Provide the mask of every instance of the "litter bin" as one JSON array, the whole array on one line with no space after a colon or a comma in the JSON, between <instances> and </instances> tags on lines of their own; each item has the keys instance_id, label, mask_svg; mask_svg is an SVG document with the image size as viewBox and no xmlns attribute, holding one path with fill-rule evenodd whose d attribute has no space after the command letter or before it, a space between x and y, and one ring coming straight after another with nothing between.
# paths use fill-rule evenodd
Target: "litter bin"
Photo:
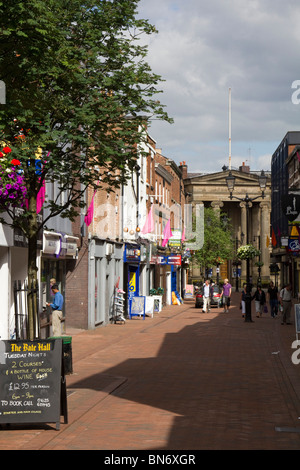
<instances>
[{"instance_id":1,"label":"litter bin","mask_svg":"<svg viewBox=\"0 0 300 470\"><path fill-rule=\"evenodd\" d=\"M64 373L65 375L69 375L73 373L72 354L72 337L70 336L57 336L55 337L50 337L47 339L62 339L63 353L64 369Z\"/></svg>"}]
</instances>

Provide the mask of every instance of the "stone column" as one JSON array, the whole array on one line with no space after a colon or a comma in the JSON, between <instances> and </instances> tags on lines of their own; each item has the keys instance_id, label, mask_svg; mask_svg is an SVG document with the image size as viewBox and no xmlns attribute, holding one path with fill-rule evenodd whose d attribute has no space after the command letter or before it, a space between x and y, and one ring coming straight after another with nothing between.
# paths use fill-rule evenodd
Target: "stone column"
<instances>
[{"instance_id":1,"label":"stone column","mask_svg":"<svg viewBox=\"0 0 300 470\"><path fill-rule=\"evenodd\" d=\"M251 202L248 203L248 208L249 214L248 221L249 225L247 228L247 212L246 203L244 202L239 203L241 210L241 231L244 235L243 243L241 244L246 245L247 243L247 230L248 228L249 238L248 242L251 243L251 212L250 210L252 206ZM246 269L246 261L242 259L241 272L241 279L242 283L246 281L247 276Z\"/></svg>"},{"instance_id":2,"label":"stone column","mask_svg":"<svg viewBox=\"0 0 300 470\"><path fill-rule=\"evenodd\" d=\"M211 206L215 211L220 213L221 209L224 205L225 204L221 201L212 201L211 204Z\"/></svg>"},{"instance_id":3,"label":"stone column","mask_svg":"<svg viewBox=\"0 0 300 470\"><path fill-rule=\"evenodd\" d=\"M270 228L270 214L271 210L270 203L266 201L260 202L261 214L261 237L260 241L261 249L261 260L264 264L261 270L261 274L262 280L266 281L269 280L269 274L270 254L269 249L266 245L267 236L269 236Z\"/></svg>"}]
</instances>

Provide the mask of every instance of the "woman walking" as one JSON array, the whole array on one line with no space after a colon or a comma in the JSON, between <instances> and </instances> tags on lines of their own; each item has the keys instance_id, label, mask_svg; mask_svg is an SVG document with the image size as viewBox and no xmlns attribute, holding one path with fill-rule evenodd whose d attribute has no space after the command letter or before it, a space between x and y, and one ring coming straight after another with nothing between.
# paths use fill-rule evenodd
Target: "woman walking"
<instances>
[{"instance_id":1,"label":"woman walking","mask_svg":"<svg viewBox=\"0 0 300 470\"><path fill-rule=\"evenodd\" d=\"M263 312L264 306L266 302L266 296L264 291L262 290L261 285L258 285L256 292L254 294L253 298L255 299L256 313L256 317L261 317Z\"/></svg>"},{"instance_id":2,"label":"woman walking","mask_svg":"<svg viewBox=\"0 0 300 470\"><path fill-rule=\"evenodd\" d=\"M245 317L246 311L246 302L245 304L246 298L246 291L247 283L244 283L243 286L243 290L241 296L241 305L242 313L242 317Z\"/></svg>"}]
</instances>

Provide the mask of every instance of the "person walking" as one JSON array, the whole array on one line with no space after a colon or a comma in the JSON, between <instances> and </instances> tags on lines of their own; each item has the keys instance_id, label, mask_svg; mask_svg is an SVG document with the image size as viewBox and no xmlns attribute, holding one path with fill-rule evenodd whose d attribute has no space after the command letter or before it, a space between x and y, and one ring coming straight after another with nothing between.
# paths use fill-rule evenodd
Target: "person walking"
<instances>
[{"instance_id":1,"label":"person walking","mask_svg":"<svg viewBox=\"0 0 300 470\"><path fill-rule=\"evenodd\" d=\"M274 318L277 316L278 312L278 288L274 284L272 280L269 285L268 291L267 293L270 306L271 317Z\"/></svg>"},{"instance_id":2,"label":"person walking","mask_svg":"<svg viewBox=\"0 0 300 470\"><path fill-rule=\"evenodd\" d=\"M291 325L290 316L291 312L292 300L292 295L291 286L289 283L286 287L281 290L280 295L280 302L282 306L282 319L281 323L282 325L286 323L287 325Z\"/></svg>"},{"instance_id":3,"label":"person walking","mask_svg":"<svg viewBox=\"0 0 300 470\"><path fill-rule=\"evenodd\" d=\"M243 290L241 294L241 305L242 313L242 317L245 317L246 311L246 293L247 283L244 283L243 286Z\"/></svg>"},{"instance_id":4,"label":"person walking","mask_svg":"<svg viewBox=\"0 0 300 470\"><path fill-rule=\"evenodd\" d=\"M255 299L256 313L256 317L262 317L263 310L266 303L266 297L265 293L262 289L261 285L258 285L257 288L256 292L254 294L253 298Z\"/></svg>"},{"instance_id":5,"label":"person walking","mask_svg":"<svg viewBox=\"0 0 300 470\"><path fill-rule=\"evenodd\" d=\"M226 280L225 278L223 288L221 294L221 296L223 299L224 313L228 313L230 304L232 287L227 278Z\"/></svg>"},{"instance_id":6,"label":"person walking","mask_svg":"<svg viewBox=\"0 0 300 470\"><path fill-rule=\"evenodd\" d=\"M210 281L208 280L206 280L204 285L203 288L203 312L208 312L210 311L211 293L211 288Z\"/></svg>"},{"instance_id":7,"label":"person walking","mask_svg":"<svg viewBox=\"0 0 300 470\"><path fill-rule=\"evenodd\" d=\"M53 336L61 336L62 332L61 331L62 313L62 309L64 300L62 295L59 291L58 285L54 283L51 287L52 291L54 295L54 299L52 303L48 302L46 305L51 307L52 309L52 318Z\"/></svg>"}]
</instances>

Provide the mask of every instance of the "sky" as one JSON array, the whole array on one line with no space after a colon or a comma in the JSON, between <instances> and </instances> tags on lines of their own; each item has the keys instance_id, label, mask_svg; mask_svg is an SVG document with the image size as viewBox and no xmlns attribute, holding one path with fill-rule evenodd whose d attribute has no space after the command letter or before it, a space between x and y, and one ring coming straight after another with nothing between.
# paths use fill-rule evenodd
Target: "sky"
<instances>
[{"instance_id":1,"label":"sky","mask_svg":"<svg viewBox=\"0 0 300 470\"><path fill-rule=\"evenodd\" d=\"M140 0L138 7L139 17L146 19L158 29L158 34L151 35L146 41L148 48L147 60L153 71L166 80L158 86L164 92L157 97L166 107L167 112L174 120L174 125L159 121L152 121L149 132L165 156L172 159L178 164L186 160L189 172L199 172L208 173L221 171L224 164L229 166L229 88L231 88L231 142L232 168L237 168L244 162L253 170L270 170L271 157L287 132L300 130L300 94L300 83L293 89L291 84L300 79L300 0Z\"/></svg>"}]
</instances>

